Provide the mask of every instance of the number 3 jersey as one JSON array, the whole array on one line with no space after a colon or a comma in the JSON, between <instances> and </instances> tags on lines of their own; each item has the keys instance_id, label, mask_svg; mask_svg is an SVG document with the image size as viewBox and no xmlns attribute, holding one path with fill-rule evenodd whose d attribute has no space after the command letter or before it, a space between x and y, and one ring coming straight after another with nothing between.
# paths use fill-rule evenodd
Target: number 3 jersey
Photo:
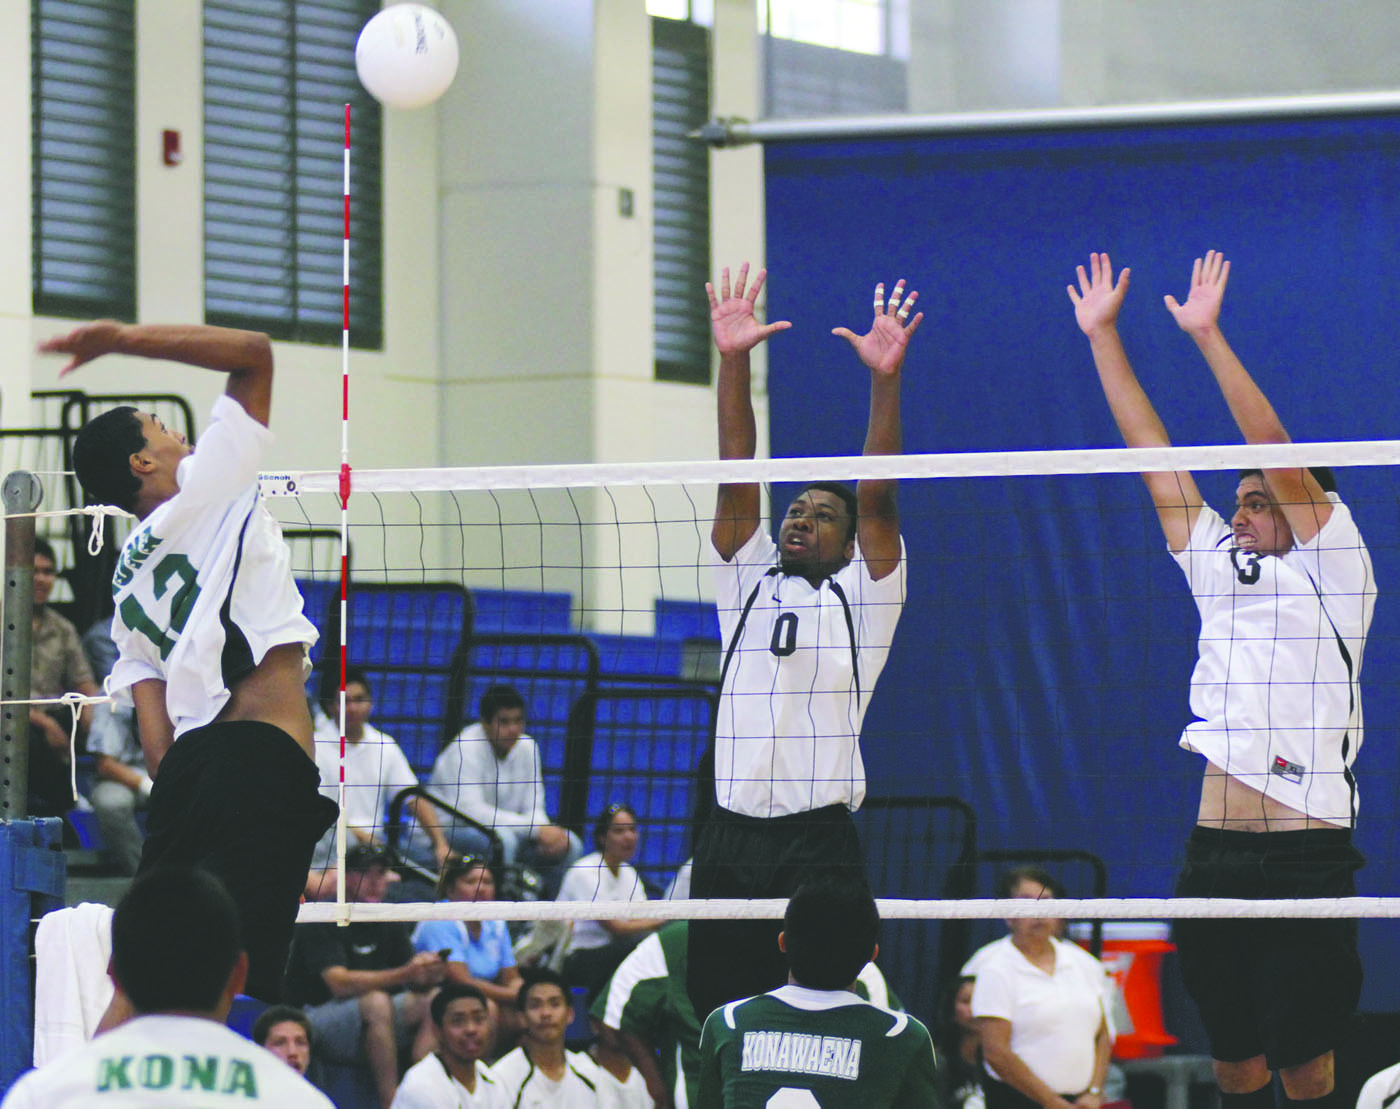
<instances>
[{"instance_id":1,"label":"number 3 jersey","mask_svg":"<svg viewBox=\"0 0 1400 1109\"><path fill-rule=\"evenodd\" d=\"M1310 543L1298 544L1284 556L1265 556L1233 546L1231 527L1209 507L1202 508L1186 548L1172 555L1186 575L1201 618L1198 659L1191 683L1191 709L1199 719L1186 727L1179 745L1204 757L1232 777L1299 812L1337 826L1351 827L1358 803L1351 768L1363 738L1359 675L1376 593L1370 557L1347 507L1333 494L1327 494L1334 508L1328 521Z\"/></svg>"},{"instance_id":2,"label":"number 3 jersey","mask_svg":"<svg viewBox=\"0 0 1400 1109\"><path fill-rule=\"evenodd\" d=\"M802 577L781 573L775 541L760 528L728 563L715 556L717 602L725 653L716 736L716 799L722 807L743 815L768 819L839 803L856 810L865 797L865 776L858 739L869 696L886 661L905 598L906 564L902 542L899 567L879 581L872 580L858 548L853 562L815 587Z\"/></svg>"},{"instance_id":3,"label":"number 3 jersey","mask_svg":"<svg viewBox=\"0 0 1400 1109\"><path fill-rule=\"evenodd\" d=\"M233 400L222 395L212 408L211 421L195 452L180 462L177 475L179 492L148 515L132 533L121 551L112 582L116 606L111 633L120 653L110 679L113 692L150 678L166 681L166 705L176 736L211 722L228 702L231 685L252 670L272 647L288 643L314 644L319 634L303 613L302 599L291 576L289 553L278 525L258 497L258 465L273 434Z\"/></svg>"}]
</instances>

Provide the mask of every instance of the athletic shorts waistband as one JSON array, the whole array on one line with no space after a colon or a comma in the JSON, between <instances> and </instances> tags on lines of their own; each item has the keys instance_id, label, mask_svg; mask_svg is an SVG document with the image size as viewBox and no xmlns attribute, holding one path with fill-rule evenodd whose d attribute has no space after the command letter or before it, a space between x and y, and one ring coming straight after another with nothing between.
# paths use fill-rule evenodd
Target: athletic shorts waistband
<instances>
[{"instance_id":1,"label":"athletic shorts waistband","mask_svg":"<svg viewBox=\"0 0 1400 1109\"><path fill-rule=\"evenodd\" d=\"M771 817L757 817L738 813L717 804L713 810L710 819L717 822L726 822L741 826L817 825L847 821L851 818L851 811L843 803L835 803L815 809Z\"/></svg>"},{"instance_id":2,"label":"athletic shorts waistband","mask_svg":"<svg viewBox=\"0 0 1400 1109\"><path fill-rule=\"evenodd\" d=\"M1203 850L1223 850L1252 852L1260 855L1275 854L1297 854L1348 846L1352 841L1352 831L1345 828L1316 828L1269 832L1252 832L1196 826L1192 830L1188 840L1188 848Z\"/></svg>"}]
</instances>

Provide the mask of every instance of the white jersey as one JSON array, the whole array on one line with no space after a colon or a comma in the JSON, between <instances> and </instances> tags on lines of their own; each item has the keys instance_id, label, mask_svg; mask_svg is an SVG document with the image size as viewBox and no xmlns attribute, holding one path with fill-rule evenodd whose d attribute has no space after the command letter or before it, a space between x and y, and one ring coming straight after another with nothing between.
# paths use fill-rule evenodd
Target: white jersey
<instances>
[{"instance_id":1,"label":"white jersey","mask_svg":"<svg viewBox=\"0 0 1400 1109\"><path fill-rule=\"evenodd\" d=\"M902 540L899 567L881 580L872 580L859 550L851 563L815 587L802 577L781 573L775 541L760 527L728 563L715 554L717 602L725 651L716 737L716 798L721 807L743 815L768 819L839 803L856 810L865 797L865 773L858 742L861 724L875 683L887 659L906 593L906 562Z\"/></svg>"},{"instance_id":2,"label":"white jersey","mask_svg":"<svg viewBox=\"0 0 1400 1109\"><path fill-rule=\"evenodd\" d=\"M1371 560L1347 507L1333 494L1327 494L1333 506L1329 520L1313 539L1278 558L1234 548L1230 526L1208 506L1202 508L1187 547L1173 556L1186 575L1201 617L1199 659L1192 676L1191 709L1200 719L1186 727L1179 745L1201 755L1232 777L1299 812L1336 826L1352 827L1358 806L1351 768L1363 739L1359 676L1376 594Z\"/></svg>"},{"instance_id":3,"label":"white jersey","mask_svg":"<svg viewBox=\"0 0 1400 1109\"><path fill-rule=\"evenodd\" d=\"M438 1055L430 1054L406 1071L391 1105L391 1109L511 1109L498 1080L490 1068L480 1061L475 1062L476 1090L470 1091L448 1072Z\"/></svg>"},{"instance_id":4,"label":"white jersey","mask_svg":"<svg viewBox=\"0 0 1400 1109\"><path fill-rule=\"evenodd\" d=\"M259 663L270 648L287 643L314 644L319 634L302 612L302 599L291 576L290 557L279 526L260 500L257 481L259 462L273 434L232 399L222 395L213 406L211 422L194 453L182 460L177 471L178 493L153 511L130 535L120 554L112 583L116 607L111 632L120 654L110 677L114 691L147 679L165 680L167 708L176 736L213 721L230 697L230 686Z\"/></svg>"},{"instance_id":5,"label":"white jersey","mask_svg":"<svg viewBox=\"0 0 1400 1109\"><path fill-rule=\"evenodd\" d=\"M599 1068L587 1054L565 1051L565 1073L560 1081L553 1081L536 1068L522 1046L518 1047L498 1061L492 1069L511 1109L596 1109L598 1104Z\"/></svg>"},{"instance_id":6,"label":"white jersey","mask_svg":"<svg viewBox=\"0 0 1400 1109\"><path fill-rule=\"evenodd\" d=\"M639 1070L633 1066L625 1082L620 1080L604 1067L599 1066L597 1100L599 1109L653 1109L654 1103L647 1089L645 1080Z\"/></svg>"},{"instance_id":7,"label":"white jersey","mask_svg":"<svg viewBox=\"0 0 1400 1109\"><path fill-rule=\"evenodd\" d=\"M637 871L630 864L620 863L616 875L606 866L601 853L595 852L576 861L565 873L556 900L563 901L611 901L634 902L648 900L646 890ZM574 926L570 946L571 951L591 949L607 946L613 938L597 920L576 920Z\"/></svg>"},{"instance_id":8,"label":"white jersey","mask_svg":"<svg viewBox=\"0 0 1400 1109\"><path fill-rule=\"evenodd\" d=\"M1363 1086L1357 1100L1355 1109L1391 1109L1400 1098L1400 1064L1396 1064L1377 1073L1369 1078Z\"/></svg>"},{"instance_id":9,"label":"white jersey","mask_svg":"<svg viewBox=\"0 0 1400 1109\"><path fill-rule=\"evenodd\" d=\"M3 1109L88 1109L98 1105L115 1109L158 1109L163 1106L185 1109L225 1109L256 1104L284 1109L334 1109L332 1101L279 1058L215 1021L192 1016L150 1015L135 1018L19 1079L3 1100Z\"/></svg>"}]
</instances>

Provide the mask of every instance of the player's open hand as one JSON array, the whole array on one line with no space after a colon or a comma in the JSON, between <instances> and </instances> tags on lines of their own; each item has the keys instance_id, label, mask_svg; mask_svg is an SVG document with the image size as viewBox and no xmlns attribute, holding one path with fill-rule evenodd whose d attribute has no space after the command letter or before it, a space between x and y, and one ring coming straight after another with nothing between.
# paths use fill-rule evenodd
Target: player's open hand
<instances>
[{"instance_id":1,"label":"player's open hand","mask_svg":"<svg viewBox=\"0 0 1400 1109\"><path fill-rule=\"evenodd\" d=\"M766 269L760 269L754 277L752 284L748 283L749 266L746 261L740 267L737 278L731 291L730 272L727 266L722 271L718 298L713 285L707 282L705 287L711 309L712 331L716 347L722 356L745 353L774 333L791 327L790 321L779 321L763 325L756 318L755 303L766 279Z\"/></svg>"},{"instance_id":2,"label":"player's open hand","mask_svg":"<svg viewBox=\"0 0 1400 1109\"><path fill-rule=\"evenodd\" d=\"M77 328L65 334L52 337L39 344L38 350L42 353L70 354L70 361L60 370L59 377L64 376L90 361L116 349L118 338L124 325L115 320L100 320Z\"/></svg>"},{"instance_id":3,"label":"player's open hand","mask_svg":"<svg viewBox=\"0 0 1400 1109\"><path fill-rule=\"evenodd\" d=\"M832 334L847 339L865 366L875 374L888 375L899 372L904 360L908 344L924 317L922 311L910 316L919 295L916 290L904 295L905 279L900 279L895 285L887 301L883 282L876 285L874 295L874 317L870 330L862 336L844 327L833 328Z\"/></svg>"},{"instance_id":4,"label":"player's open hand","mask_svg":"<svg viewBox=\"0 0 1400 1109\"><path fill-rule=\"evenodd\" d=\"M1187 301L1183 305L1169 294L1164 297L1165 304L1182 330L1192 334L1207 332L1217 328L1225 289L1228 280L1230 265L1221 252L1210 250L1204 259L1198 257L1194 261L1190 287Z\"/></svg>"},{"instance_id":5,"label":"player's open hand","mask_svg":"<svg viewBox=\"0 0 1400 1109\"><path fill-rule=\"evenodd\" d=\"M1067 292L1075 308L1076 320L1084 334L1092 339L1098 332L1114 327L1129 284L1130 269L1125 267L1114 282L1111 262L1107 253L1091 253L1088 272L1083 265L1077 266L1078 289L1073 285L1067 286Z\"/></svg>"}]
</instances>

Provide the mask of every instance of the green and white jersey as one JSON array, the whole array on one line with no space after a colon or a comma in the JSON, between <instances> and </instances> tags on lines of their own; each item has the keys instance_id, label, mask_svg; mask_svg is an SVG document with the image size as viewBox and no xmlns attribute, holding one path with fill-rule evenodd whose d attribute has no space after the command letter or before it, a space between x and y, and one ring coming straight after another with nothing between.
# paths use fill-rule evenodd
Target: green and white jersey
<instances>
[{"instance_id":1,"label":"green and white jersey","mask_svg":"<svg viewBox=\"0 0 1400 1109\"><path fill-rule=\"evenodd\" d=\"M633 1034L657 1052L662 1075L673 1094L676 1109L686 1109L696 1103L699 1082L701 1026L687 992L688 920L669 923L642 941L624 960L590 1010L591 1016L610 1028ZM858 977L855 987L858 996L884 1008L899 1010L903 1006L875 964L869 962Z\"/></svg>"},{"instance_id":2,"label":"green and white jersey","mask_svg":"<svg viewBox=\"0 0 1400 1109\"><path fill-rule=\"evenodd\" d=\"M109 680L112 692L151 678L166 682L166 707L177 737L214 720L229 701L231 685L258 664L272 647L291 643L314 644L319 634L307 618L291 572L290 555L279 526L259 497L258 466L273 435L235 401L222 395L213 406L211 422L194 453L179 462L177 494L150 513L131 533L119 556L113 579L115 610L111 633L120 653Z\"/></svg>"},{"instance_id":3,"label":"green and white jersey","mask_svg":"<svg viewBox=\"0 0 1400 1109\"><path fill-rule=\"evenodd\" d=\"M3 1109L159 1109L233 1109L240 1106L274 1109L334 1109L333 1102L279 1058L215 1021L191 1016L149 1015L135 1018L19 1079L4 1099Z\"/></svg>"},{"instance_id":4,"label":"green and white jersey","mask_svg":"<svg viewBox=\"0 0 1400 1109\"><path fill-rule=\"evenodd\" d=\"M905 1107L924 1109L938 1105L935 1061L930 1034L917 1019L872 1005L847 991L818 991L790 984L765 995L729 1004L711 1014L702 1028L699 1109L899 1109Z\"/></svg>"}]
</instances>

